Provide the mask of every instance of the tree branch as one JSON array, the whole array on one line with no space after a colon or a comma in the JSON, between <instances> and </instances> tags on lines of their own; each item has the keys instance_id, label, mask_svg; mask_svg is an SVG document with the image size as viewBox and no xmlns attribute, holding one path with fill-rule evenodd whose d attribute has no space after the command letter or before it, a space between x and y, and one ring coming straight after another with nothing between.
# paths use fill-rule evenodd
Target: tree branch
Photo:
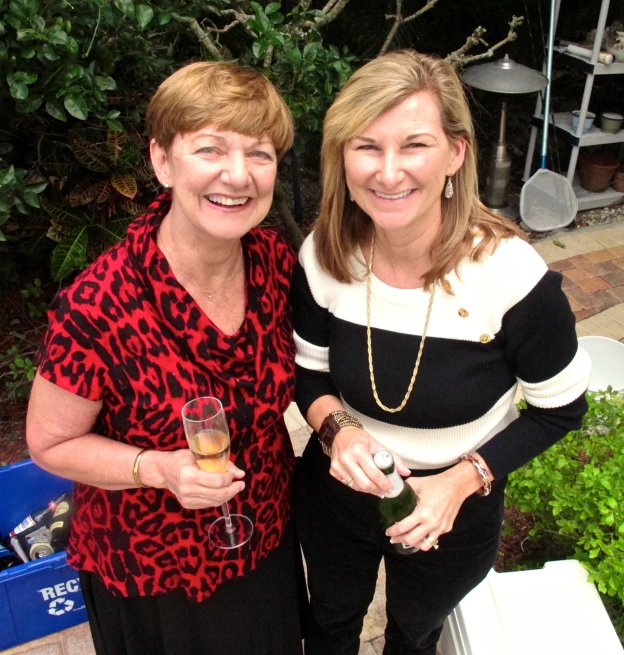
<instances>
[{"instance_id":1,"label":"tree branch","mask_svg":"<svg viewBox=\"0 0 624 655\"><path fill-rule=\"evenodd\" d=\"M458 49L446 57L447 61L458 60L469 50L476 45L481 44L488 46L487 42L483 40L482 36L486 31L485 27L479 26L474 31L466 40L466 42Z\"/></svg>"},{"instance_id":2,"label":"tree branch","mask_svg":"<svg viewBox=\"0 0 624 655\"><path fill-rule=\"evenodd\" d=\"M420 16L434 7L439 0L430 0L419 10L407 17L403 17L402 12L402 0L396 0L396 7L395 14L386 15L386 19L394 19L394 22L389 32L383 45L378 54L380 56L386 53L395 37L400 27L404 24L410 22Z\"/></svg>"},{"instance_id":3,"label":"tree branch","mask_svg":"<svg viewBox=\"0 0 624 655\"><path fill-rule=\"evenodd\" d=\"M396 0L396 13L392 16L387 17L394 17L394 22L378 54L380 56L386 53L394 38L403 20L402 15L402 0Z\"/></svg>"},{"instance_id":4,"label":"tree branch","mask_svg":"<svg viewBox=\"0 0 624 655\"><path fill-rule=\"evenodd\" d=\"M267 48L264 58L263 63L263 68L267 70L269 70L271 66L274 52L274 46L270 44Z\"/></svg>"},{"instance_id":5,"label":"tree branch","mask_svg":"<svg viewBox=\"0 0 624 655\"><path fill-rule=\"evenodd\" d=\"M431 9L435 6L439 0L428 0L427 4L419 10L413 14L403 19L402 22L404 24L409 22L413 20L423 14L427 11Z\"/></svg>"},{"instance_id":6,"label":"tree branch","mask_svg":"<svg viewBox=\"0 0 624 655\"><path fill-rule=\"evenodd\" d=\"M211 8L215 14L219 16L230 15L234 16L236 22L240 24L248 35L255 39L257 36L247 25L246 21L251 19L254 17L252 15L246 14L233 9L229 9L217 10Z\"/></svg>"},{"instance_id":7,"label":"tree branch","mask_svg":"<svg viewBox=\"0 0 624 655\"><path fill-rule=\"evenodd\" d=\"M201 46L216 60L224 60L212 37L202 29L197 20L191 19L188 23L190 31L196 36Z\"/></svg>"},{"instance_id":8,"label":"tree branch","mask_svg":"<svg viewBox=\"0 0 624 655\"><path fill-rule=\"evenodd\" d=\"M488 48L486 52L470 56L465 56L466 52L476 45L481 44L489 46L482 37L486 30L480 26L476 28L472 35L468 37L465 43L462 47L448 55L445 59L455 67L462 67L471 62L484 59L491 58L496 50L500 48L504 45L515 40L517 36L516 28L523 24L525 18L513 16L512 20L509 24L509 30L506 37L494 45Z\"/></svg>"},{"instance_id":9,"label":"tree branch","mask_svg":"<svg viewBox=\"0 0 624 655\"><path fill-rule=\"evenodd\" d=\"M336 0L330 10L326 12L323 9L324 17L315 17L313 21L307 21L303 23L303 27L314 28L321 28L336 19L349 2L351 0ZM328 4L328 5L332 5L332 0Z\"/></svg>"},{"instance_id":10,"label":"tree branch","mask_svg":"<svg viewBox=\"0 0 624 655\"><path fill-rule=\"evenodd\" d=\"M237 25L241 24L242 20L236 19L229 24L223 28L220 29L216 27L208 29L209 32L218 33L223 33L227 32L231 29Z\"/></svg>"},{"instance_id":11,"label":"tree branch","mask_svg":"<svg viewBox=\"0 0 624 655\"><path fill-rule=\"evenodd\" d=\"M301 229L295 220L290 210L286 195L280 180L276 179L274 194L274 205L285 231L287 240L297 252L300 248L304 239Z\"/></svg>"},{"instance_id":12,"label":"tree branch","mask_svg":"<svg viewBox=\"0 0 624 655\"><path fill-rule=\"evenodd\" d=\"M332 10L338 0L328 0L327 5L326 3L325 7L321 10L326 14Z\"/></svg>"}]
</instances>

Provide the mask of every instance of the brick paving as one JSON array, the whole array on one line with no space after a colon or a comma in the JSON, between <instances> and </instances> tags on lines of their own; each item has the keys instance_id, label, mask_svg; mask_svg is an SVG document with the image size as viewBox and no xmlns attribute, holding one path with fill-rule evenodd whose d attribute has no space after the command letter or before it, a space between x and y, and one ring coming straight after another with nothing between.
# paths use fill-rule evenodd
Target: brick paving
<instances>
[{"instance_id":1,"label":"brick paving","mask_svg":"<svg viewBox=\"0 0 624 655\"><path fill-rule=\"evenodd\" d=\"M624 246L618 246L614 248L605 249L571 257L549 264L549 269L561 272L564 279L562 284L578 322L624 302Z\"/></svg>"},{"instance_id":2,"label":"brick paving","mask_svg":"<svg viewBox=\"0 0 624 655\"><path fill-rule=\"evenodd\" d=\"M624 223L619 222L605 226L597 226L551 235L533 245L551 269L563 273L562 285L577 320L577 336L604 336L624 342ZM566 246L561 249L555 242Z\"/></svg>"}]
</instances>

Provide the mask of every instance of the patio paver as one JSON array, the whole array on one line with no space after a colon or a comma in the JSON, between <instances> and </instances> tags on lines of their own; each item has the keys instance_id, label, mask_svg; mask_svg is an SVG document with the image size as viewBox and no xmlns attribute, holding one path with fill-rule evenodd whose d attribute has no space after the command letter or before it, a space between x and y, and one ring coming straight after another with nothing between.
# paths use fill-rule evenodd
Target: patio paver
<instances>
[{"instance_id":1,"label":"patio paver","mask_svg":"<svg viewBox=\"0 0 624 655\"><path fill-rule=\"evenodd\" d=\"M554 234L534 245L551 269L562 273L563 277L562 287L568 298L577 320L576 328L578 336L604 336L624 342L624 223L616 223L606 226L594 226L571 232ZM562 248L554 244L555 240L566 247Z\"/></svg>"}]
</instances>

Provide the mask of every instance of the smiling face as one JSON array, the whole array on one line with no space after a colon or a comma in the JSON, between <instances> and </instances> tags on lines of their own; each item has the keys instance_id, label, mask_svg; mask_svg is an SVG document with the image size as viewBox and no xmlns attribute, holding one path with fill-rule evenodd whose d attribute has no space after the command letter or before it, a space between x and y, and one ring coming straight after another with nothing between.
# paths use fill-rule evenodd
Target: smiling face
<instances>
[{"instance_id":1,"label":"smiling face","mask_svg":"<svg viewBox=\"0 0 624 655\"><path fill-rule=\"evenodd\" d=\"M159 181L173 188L173 196L170 217L188 232L195 232L198 236L207 235L219 241L229 241L239 239L266 217L271 205L277 169L277 158L274 146L268 138L246 136L239 133L207 126L194 132L176 135L169 149L165 150L153 140L151 144L152 163Z\"/></svg>"},{"instance_id":2,"label":"smiling face","mask_svg":"<svg viewBox=\"0 0 624 655\"><path fill-rule=\"evenodd\" d=\"M443 131L439 107L434 95L428 91L420 91L410 96L374 120L356 137L347 143L344 149L344 164L347 185L355 203L373 220L377 230L409 235L412 230L439 229L442 218L442 195L447 176L453 176L464 162L465 141L451 142Z\"/></svg>"}]
</instances>

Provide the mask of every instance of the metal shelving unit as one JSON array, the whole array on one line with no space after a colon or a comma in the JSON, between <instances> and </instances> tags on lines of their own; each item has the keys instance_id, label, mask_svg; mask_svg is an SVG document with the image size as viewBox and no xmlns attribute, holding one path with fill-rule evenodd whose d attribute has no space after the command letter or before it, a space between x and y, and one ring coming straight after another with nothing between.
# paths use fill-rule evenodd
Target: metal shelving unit
<instances>
[{"instance_id":1,"label":"metal shelving unit","mask_svg":"<svg viewBox=\"0 0 624 655\"><path fill-rule=\"evenodd\" d=\"M572 116L570 112L554 113L549 120L554 126L558 135L573 146L568 166L567 177L573 185L578 200L579 210L583 210L606 206L620 200L624 195L612 189L599 193L589 192L581 188L578 177L575 173L580 147L624 142L624 128L615 134L604 132L594 124L586 134L582 131L596 75L624 75L624 63L613 62L610 66L598 62L598 57L605 27L610 0L602 0L593 50L590 60L565 52L556 52L555 65L567 65L582 71L587 75L580 110L578 127L576 131L572 128ZM531 168L538 131L543 122L542 103L538 96L532 122L532 126L523 177L524 182L531 177ZM558 18L561 0L557 0L555 12L555 29Z\"/></svg>"}]
</instances>

